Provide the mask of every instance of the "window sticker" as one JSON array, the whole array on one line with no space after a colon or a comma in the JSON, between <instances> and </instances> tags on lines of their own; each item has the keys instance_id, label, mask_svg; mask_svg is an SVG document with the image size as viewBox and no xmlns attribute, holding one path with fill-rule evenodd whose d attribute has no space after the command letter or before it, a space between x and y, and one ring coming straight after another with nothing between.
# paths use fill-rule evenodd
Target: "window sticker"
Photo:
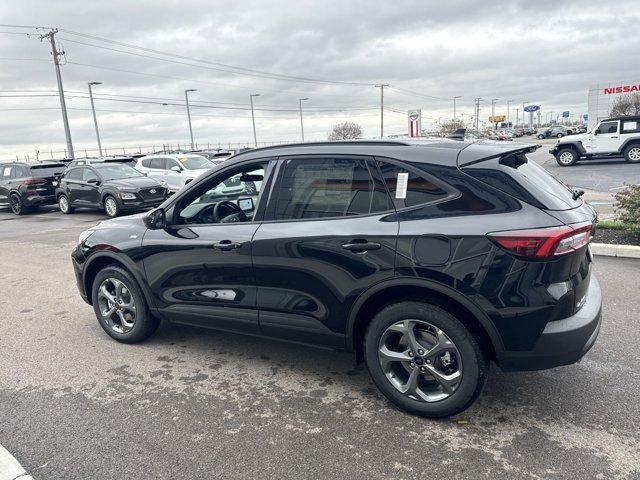
<instances>
[{"instance_id":1,"label":"window sticker","mask_svg":"<svg viewBox=\"0 0 640 480\"><path fill-rule=\"evenodd\" d=\"M406 199L408 183L408 178L409 174L406 172L401 172L403 173L398 173L397 178L396 190L395 197L397 199Z\"/></svg>"},{"instance_id":2,"label":"window sticker","mask_svg":"<svg viewBox=\"0 0 640 480\"><path fill-rule=\"evenodd\" d=\"M623 130L631 131L637 129L637 122L624 122L623 125Z\"/></svg>"}]
</instances>

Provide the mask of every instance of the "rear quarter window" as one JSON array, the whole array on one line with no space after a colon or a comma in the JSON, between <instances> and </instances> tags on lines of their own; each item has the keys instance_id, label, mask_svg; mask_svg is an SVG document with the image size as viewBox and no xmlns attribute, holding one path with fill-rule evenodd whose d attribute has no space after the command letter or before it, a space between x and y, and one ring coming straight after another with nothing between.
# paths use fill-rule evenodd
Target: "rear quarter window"
<instances>
[{"instance_id":1,"label":"rear quarter window","mask_svg":"<svg viewBox=\"0 0 640 480\"><path fill-rule=\"evenodd\" d=\"M445 198L450 195L444 188L425 174L418 173L399 164L378 160L377 163L392 200L396 209L400 209L434 202Z\"/></svg>"}]
</instances>

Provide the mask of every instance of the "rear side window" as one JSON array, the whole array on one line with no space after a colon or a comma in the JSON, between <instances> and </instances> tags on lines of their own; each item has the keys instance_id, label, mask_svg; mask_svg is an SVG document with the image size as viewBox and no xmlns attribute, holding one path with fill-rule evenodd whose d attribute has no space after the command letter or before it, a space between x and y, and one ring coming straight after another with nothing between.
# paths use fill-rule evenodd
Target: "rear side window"
<instances>
[{"instance_id":1,"label":"rear side window","mask_svg":"<svg viewBox=\"0 0 640 480\"><path fill-rule=\"evenodd\" d=\"M383 161L378 161L378 165L395 206L398 209L429 203L443 199L448 196L448 192L439 186L433 181L423 176L398 165Z\"/></svg>"},{"instance_id":2,"label":"rear side window","mask_svg":"<svg viewBox=\"0 0 640 480\"><path fill-rule=\"evenodd\" d=\"M640 122L637 120L625 120L623 121L622 122L621 133L623 134L634 133L639 133L640 131Z\"/></svg>"},{"instance_id":3,"label":"rear side window","mask_svg":"<svg viewBox=\"0 0 640 480\"><path fill-rule=\"evenodd\" d=\"M30 176L29 169L27 166L19 165L14 166L13 178L25 178Z\"/></svg>"},{"instance_id":4,"label":"rear side window","mask_svg":"<svg viewBox=\"0 0 640 480\"><path fill-rule=\"evenodd\" d=\"M392 208L387 195L382 186L374 182L370 174L365 160L348 158L301 158L284 160L275 189L274 203L269 209L274 220L309 219L351 216L386 211Z\"/></svg>"},{"instance_id":5,"label":"rear side window","mask_svg":"<svg viewBox=\"0 0 640 480\"><path fill-rule=\"evenodd\" d=\"M529 161L524 153L515 155L509 155L500 159L491 159L462 169L466 172L479 180L534 206L548 210L568 210L582 205L580 198L574 200L572 191L535 162Z\"/></svg>"},{"instance_id":6,"label":"rear side window","mask_svg":"<svg viewBox=\"0 0 640 480\"><path fill-rule=\"evenodd\" d=\"M11 173L13 168L13 166L6 166L2 168L2 173L1 177L4 179L7 179L11 177Z\"/></svg>"},{"instance_id":7,"label":"rear side window","mask_svg":"<svg viewBox=\"0 0 640 480\"><path fill-rule=\"evenodd\" d=\"M164 158L152 158L149 164L149 168L156 169L165 169L166 167L166 162Z\"/></svg>"}]
</instances>

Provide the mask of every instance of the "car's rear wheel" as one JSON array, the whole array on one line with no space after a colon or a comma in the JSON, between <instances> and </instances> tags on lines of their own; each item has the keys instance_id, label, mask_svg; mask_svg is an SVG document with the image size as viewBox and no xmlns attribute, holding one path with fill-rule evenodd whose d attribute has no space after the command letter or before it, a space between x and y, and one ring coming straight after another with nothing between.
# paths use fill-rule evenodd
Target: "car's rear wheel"
<instances>
[{"instance_id":1,"label":"car's rear wheel","mask_svg":"<svg viewBox=\"0 0 640 480\"><path fill-rule=\"evenodd\" d=\"M116 200L113 196L109 195L104 198L104 209L108 216L112 218L117 217L120 213L120 208Z\"/></svg>"},{"instance_id":2,"label":"car's rear wheel","mask_svg":"<svg viewBox=\"0 0 640 480\"><path fill-rule=\"evenodd\" d=\"M567 167L573 165L578 162L578 156L574 149L569 148L565 148L560 150L556 155L556 160L558 164L562 167Z\"/></svg>"},{"instance_id":3,"label":"car's rear wheel","mask_svg":"<svg viewBox=\"0 0 640 480\"><path fill-rule=\"evenodd\" d=\"M545 137L544 135L540 134L536 137L539 139L544 139Z\"/></svg>"},{"instance_id":4,"label":"car's rear wheel","mask_svg":"<svg viewBox=\"0 0 640 480\"><path fill-rule=\"evenodd\" d=\"M150 314L146 301L138 284L129 272L119 267L107 267L99 272L93 282L92 295L92 302L96 316L102 328L115 340L125 343L136 343L146 339L155 332L159 323L157 319Z\"/></svg>"},{"instance_id":5,"label":"car's rear wheel","mask_svg":"<svg viewBox=\"0 0 640 480\"><path fill-rule=\"evenodd\" d=\"M68 197L65 195L60 195L58 199L58 203L60 211L64 214L72 214L74 210L71 206Z\"/></svg>"},{"instance_id":6,"label":"car's rear wheel","mask_svg":"<svg viewBox=\"0 0 640 480\"><path fill-rule=\"evenodd\" d=\"M488 362L486 356L474 336L458 319L435 305L408 301L391 305L380 311L371 322L365 335L365 359L373 380L384 395L396 406L413 414L435 418L451 416L461 412L470 406L480 394L488 375Z\"/></svg>"},{"instance_id":7,"label":"car's rear wheel","mask_svg":"<svg viewBox=\"0 0 640 480\"><path fill-rule=\"evenodd\" d=\"M635 163L640 162L640 144L635 144L629 146L625 148L624 153L624 157L628 162Z\"/></svg>"},{"instance_id":8,"label":"car's rear wheel","mask_svg":"<svg viewBox=\"0 0 640 480\"><path fill-rule=\"evenodd\" d=\"M16 193L10 194L10 207L12 212L16 215L21 215L26 213L26 208L24 204L20 195Z\"/></svg>"},{"instance_id":9,"label":"car's rear wheel","mask_svg":"<svg viewBox=\"0 0 640 480\"><path fill-rule=\"evenodd\" d=\"M563 134L561 133L557 133L556 137L558 138L562 138L563 136Z\"/></svg>"}]
</instances>

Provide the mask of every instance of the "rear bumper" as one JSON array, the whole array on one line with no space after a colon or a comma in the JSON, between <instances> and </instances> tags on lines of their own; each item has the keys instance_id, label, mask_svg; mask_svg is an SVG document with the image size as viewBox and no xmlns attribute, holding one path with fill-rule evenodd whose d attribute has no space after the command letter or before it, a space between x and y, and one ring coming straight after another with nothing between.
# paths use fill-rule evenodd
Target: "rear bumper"
<instances>
[{"instance_id":1,"label":"rear bumper","mask_svg":"<svg viewBox=\"0 0 640 480\"><path fill-rule=\"evenodd\" d=\"M57 203L57 199L55 194L47 195L41 195L35 192L26 191L22 196L23 200L25 206L31 207L56 204Z\"/></svg>"},{"instance_id":2,"label":"rear bumper","mask_svg":"<svg viewBox=\"0 0 640 480\"><path fill-rule=\"evenodd\" d=\"M498 359L501 369L505 371L516 371L541 370L574 363L580 360L594 344L600 331L602 302L601 290L598 282L594 275L592 274L584 305L575 315L561 320L549 322L532 350L525 352L507 352Z\"/></svg>"}]
</instances>

